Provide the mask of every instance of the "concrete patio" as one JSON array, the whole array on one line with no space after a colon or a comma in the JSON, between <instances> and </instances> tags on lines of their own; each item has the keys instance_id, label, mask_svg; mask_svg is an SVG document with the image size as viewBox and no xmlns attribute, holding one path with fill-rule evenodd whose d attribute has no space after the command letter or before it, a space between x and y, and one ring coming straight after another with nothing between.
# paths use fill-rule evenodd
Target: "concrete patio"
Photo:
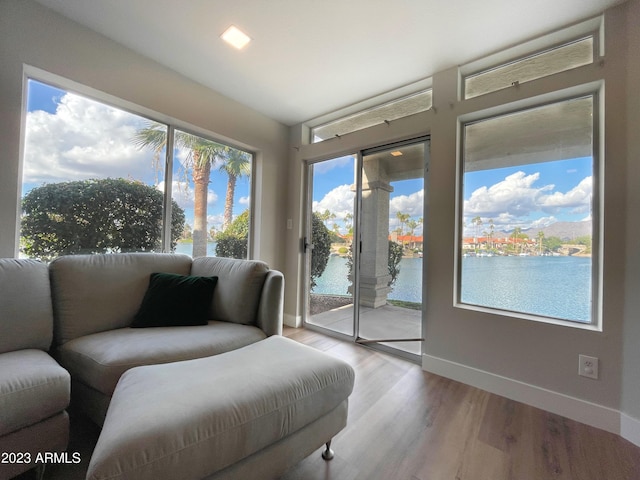
<instances>
[{"instance_id":1,"label":"concrete patio","mask_svg":"<svg viewBox=\"0 0 640 480\"><path fill-rule=\"evenodd\" d=\"M381 340L411 338L422 338L421 325L422 311L387 304L377 308L360 306L360 337L367 340ZM348 335L353 335L353 304L349 304L313 315L309 318L308 323ZM405 342L395 342L380 342L380 343L416 355L421 355L421 343L417 341Z\"/></svg>"}]
</instances>

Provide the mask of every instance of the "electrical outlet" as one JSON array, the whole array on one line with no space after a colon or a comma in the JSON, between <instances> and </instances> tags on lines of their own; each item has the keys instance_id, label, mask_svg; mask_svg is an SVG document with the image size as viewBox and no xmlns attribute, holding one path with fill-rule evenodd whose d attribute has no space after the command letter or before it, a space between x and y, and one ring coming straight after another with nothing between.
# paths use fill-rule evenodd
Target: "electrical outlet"
<instances>
[{"instance_id":1,"label":"electrical outlet","mask_svg":"<svg viewBox=\"0 0 640 480\"><path fill-rule=\"evenodd\" d=\"M598 379L598 366L599 361L597 357L595 357L584 355L579 355L579 366L578 373L579 375L594 379Z\"/></svg>"}]
</instances>

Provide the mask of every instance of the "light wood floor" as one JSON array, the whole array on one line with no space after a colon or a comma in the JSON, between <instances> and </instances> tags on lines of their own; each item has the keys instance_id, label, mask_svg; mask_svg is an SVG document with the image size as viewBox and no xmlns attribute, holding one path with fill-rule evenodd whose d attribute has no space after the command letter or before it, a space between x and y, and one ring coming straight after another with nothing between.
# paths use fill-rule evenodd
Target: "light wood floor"
<instances>
[{"instance_id":1,"label":"light wood floor","mask_svg":"<svg viewBox=\"0 0 640 480\"><path fill-rule=\"evenodd\" d=\"M418 365L307 330L286 328L285 335L345 360L356 369L356 384L350 399L348 426L334 438L332 446L337 456L329 463L321 459L319 450L288 472L281 480L595 480L640 480L640 448L616 435L456 382L423 371Z\"/></svg>"},{"instance_id":2,"label":"light wood floor","mask_svg":"<svg viewBox=\"0 0 640 480\"><path fill-rule=\"evenodd\" d=\"M330 462L322 461L320 449L284 475L282 480L640 480L640 449L618 436L425 372L416 364L308 330L286 328L284 335L345 360L356 369L356 385L350 400L348 425L332 442L336 457ZM72 416L70 452L80 452L83 463L76 465L50 465L45 472L45 480L83 480L99 431L97 427L81 417ZM19 477L24 480L33 478L32 472Z\"/></svg>"}]
</instances>

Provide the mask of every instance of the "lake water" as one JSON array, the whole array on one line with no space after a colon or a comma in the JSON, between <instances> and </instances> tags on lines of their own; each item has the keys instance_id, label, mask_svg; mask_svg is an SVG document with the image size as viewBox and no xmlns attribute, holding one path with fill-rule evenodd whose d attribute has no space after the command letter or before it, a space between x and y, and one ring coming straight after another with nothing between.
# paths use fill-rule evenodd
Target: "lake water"
<instances>
[{"instance_id":1,"label":"lake water","mask_svg":"<svg viewBox=\"0 0 640 480\"><path fill-rule=\"evenodd\" d=\"M388 296L391 299L421 303L422 267L422 258L403 258L400 263L400 272L394 285L392 293ZM326 269L321 277L316 280L316 286L312 293L339 295L347 295L350 283L347 277L348 273L347 258L333 255L329 258Z\"/></svg>"},{"instance_id":2,"label":"lake water","mask_svg":"<svg viewBox=\"0 0 640 480\"><path fill-rule=\"evenodd\" d=\"M492 257L462 257L462 284L461 299L464 303L583 322L589 322L591 306L591 257L539 256L516 257L496 256ZM400 272L389 298L421 303L422 258L403 258L400 263ZM323 274L318 280L313 293L346 295L348 286L346 258L332 255Z\"/></svg>"},{"instance_id":3,"label":"lake water","mask_svg":"<svg viewBox=\"0 0 640 480\"><path fill-rule=\"evenodd\" d=\"M190 242L180 243L179 241L176 246L175 253L179 253L188 255L192 257L193 249L193 244ZM216 242L207 242L207 256L216 256L215 253Z\"/></svg>"}]
</instances>

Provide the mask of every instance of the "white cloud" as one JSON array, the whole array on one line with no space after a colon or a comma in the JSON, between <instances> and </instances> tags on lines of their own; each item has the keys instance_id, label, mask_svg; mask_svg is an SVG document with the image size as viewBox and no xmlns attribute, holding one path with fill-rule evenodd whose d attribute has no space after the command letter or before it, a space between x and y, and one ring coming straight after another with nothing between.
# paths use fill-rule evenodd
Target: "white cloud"
<instances>
[{"instance_id":1,"label":"white cloud","mask_svg":"<svg viewBox=\"0 0 640 480\"><path fill-rule=\"evenodd\" d=\"M552 224L557 222L558 220L556 217L552 216L547 216L549 217L544 217L537 219L533 221L529 224L527 225L531 228L542 228L547 227Z\"/></svg>"},{"instance_id":2,"label":"white cloud","mask_svg":"<svg viewBox=\"0 0 640 480\"><path fill-rule=\"evenodd\" d=\"M401 195L394 197L390 200L390 206L389 208L391 217L395 217L396 213L400 212L409 214L411 218L416 218L423 217L424 195L424 189L422 189L409 195Z\"/></svg>"},{"instance_id":3,"label":"white cloud","mask_svg":"<svg viewBox=\"0 0 640 480\"><path fill-rule=\"evenodd\" d=\"M250 197L248 196L244 197L242 197L239 199L239 203L242 205L250 206Z\"/></svg>"},{"instance_id":4,"label":"white cloud","mask_svg":"<svg viewBox=\"0 0 640 480\"><path fill-rule=\"evenodd\" d=\"M322 212L328 210L336 215L337 219L344 219L345 215L349 214L353 214L354 208L354 202L355 192L352 191L352 186L347 184L345 185L341 185L328 192L320 201L313 202L312 209L315 212Z\"/></svg>"},{"instance_id":5,"label":"white cloud","mask_svg":"<svg viewBox=\"0 0 640 480\"><path fill-rule=\"evenodd\" d=\"M550 195L543 196L539 201L544 211L556 212L563 208L570 208L572 213L584 213L590 211L592 194L593 190L592 177L590 176L585 178L575 187L566 193L556 192Z\"/></svg>"},{"instance_id":6,"label":"white cloud","mask_svg":"<svg viewBox=\"0 0 640 480\"><path fill-rule=\"evenodd\" d=\"M56 182L94 178L119 177L150 181L154 177L153 156L151 150L140 150L133 144L132 139L137 129L146 124L144 119L67 92L61 99L55 114L42 111L28 112L26 121L27 127L24 170L24 181L28 183Z\"/></svg>"},{"instance_id":7,"label":"white cloud","mask_svg":"<svg viewBox=\"0 0 640 480\"><path fill-rule=\"evenodd\" d=\"M479 188L472 193L469 199L464 202L464 209L465 215L472 216L494 217L505 212L518 216L525 216L539 209L538 200L545 192L553 189L555 185L548 185L538 188L532 186L539 178L539 173L528 175L520 171L506 177L501 181L489 187L484 186Z\"/></svg>"},{"instance_id":8,"label":"white cloud","mask_svg":"<svg viewBox=\"0 0 640 480\"><path fill-rule=\"evenodd\" d=\"M172 198L184 209L193 208L194 204L194 189L183 182L179 181L174 181L172 185ZM218 200L218 196L214 190L208 189L207 204L210 206L214 205ZM157 189L161 191L164 191L165 182L163 181L158 184Z\"/></svg>"},{"instance_id":9,"label":"white cloud","mask_svg":"<svg viewBox=\"0 0 640 480\"><path fill-rule=\"evenodd\" d=\"M566 193L558 192L551 193L556 187L552 184L545 185L538 187L534 185L539 179L539 172L528 175L521 171L508 176L503 180L489 187L485 186L479 188L472 193L469 199L464 202L464 212L467 217L482 216L480 217L494 218L506 212L510 215L521 218L526 217L534 212L558 213L562 209L571 209L571 213L579 213L588 212L591 204L592 188L592 177L586 177L575 187Z\"/></svg>"},{"instance_id":10,"label":"white cloud","mask_svg":"<svg viewBox=\"0 0 640 480\"><path fill-rule=\"evenodd\" d=\"M221 212L220 214L210 215L207 216L207 222L208 228L214 227L213 228L217 231L218 231L222 228L223 220L223 215Z\"/></svg>"},{"instance_id":11,"label":"white cloud","mask_svg":"<svg viewBox=\"0 0 640 480\"><path fill-rule=\"evenodd\" d=\"M324 174L336 168L343 167L349 165L354 166L355 162L355 158L350 155L348 156L340 157L335 159L318 163L313 165L314 174Z\"/></svg>"}]
</instances>

